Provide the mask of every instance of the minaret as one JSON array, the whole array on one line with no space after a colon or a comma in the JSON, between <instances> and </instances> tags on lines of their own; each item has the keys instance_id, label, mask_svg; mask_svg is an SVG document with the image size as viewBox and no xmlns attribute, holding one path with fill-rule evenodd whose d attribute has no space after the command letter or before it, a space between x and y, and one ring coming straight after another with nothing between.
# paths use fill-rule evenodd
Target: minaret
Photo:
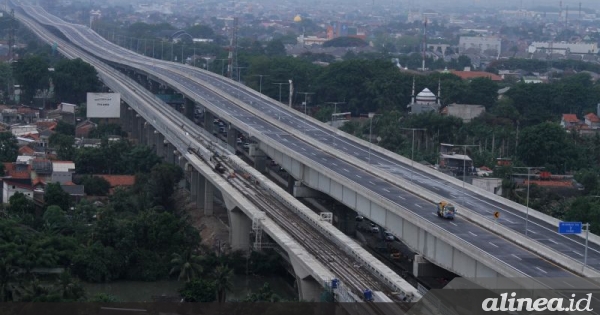
<instances>
[{"instance_id":1,"label":"minaret","mask_svg":"<svg viewBox=\"0 0 600 315\"><path fill-rule=\"evenodd\" d=\"M413 77L412 93L411 96L412 96L412 100L411 104L415 104L415 78Z\"/></svg>"},{"instance_id":2,"label":"minaret","mask_svg":"<svg viewBox=\"0 0 600 315\"><path fill-rule=\"evenodd\" d=\"M441 79L438 79L438 93L437 104L440 105L441 105Z\"/></svg>"}]
</instances>

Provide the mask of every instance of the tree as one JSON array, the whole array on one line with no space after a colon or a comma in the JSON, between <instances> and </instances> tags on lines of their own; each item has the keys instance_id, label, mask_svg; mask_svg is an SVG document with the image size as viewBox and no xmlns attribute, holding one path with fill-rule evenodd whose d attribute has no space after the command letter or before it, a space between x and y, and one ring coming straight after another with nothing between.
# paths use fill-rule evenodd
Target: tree
<instances>
[{"instance_id":1,"label":"tree","mask_svg":"<svg viewBox=\"0 0 600 315\"><path fill-rule=\"evenodd\" d=\"M74 136L75 136L75 126L69 123L59 120L55 129L55 132L63 135Z\"/></svg>"},{"instance_id":2,"label":"tree","mask_svg":"<svg viewBox=\"0 0 600 315\"><path fill-rule=\"evenodd\" d=\"M173 204L172 195L175 190L175 185L180 181L183 176L183 172L180 167L176 166L177 165L163 163L155 166L152 168L148 185L150 195L154 197L154 205L161 206L167 209L171 208Z\"/></svg>"},{"instance_id":3,"label":"tree","mask_svg":"<svg viewBox=\"0 0 600 315\"><path fill-rule=\"evenodd\" d=\"M31 199L30 199L22 193L17 192L9 198L9 204L8 208L9 212L21 215L22 217L26 214L34 214L36 209L35 210L35 205Z\"/></svg>"},{"instance_id":4,"label":"tree","mask_svg":"<svg viewBox=\"0 0 600 315\"><path fill-rule=\"evenodd\" d=\"M265 54L270 57L284 56L286 55L286 51L284 46L281 40L273 40L269 41L265 48Z\"/></svg>"},{"instance_id":5,"label":"tree","mask_svg":"<svg viewBox=\"0 0 600 315\"><path fill-rule=\"evenodd\" d=\"M47 87L49 82L49 61L39 56L32 56L30 57L26 57L18 61L14 69L14 77L24 91L23 96L25 100L31 100L35 94L37 90Z\"/></svg>"},{"instance_id":6,"label":"tree","mask_svg":"<svg viewBox=\"0 0 600 315\"><path fill-rule=\"evenodd\" d=\"M178 291L185 302L205 302L203 303L214 302L216 299L215 290L215 286L212 282L202 279L196 279L189 282L186 282L183 288Z\"/></svg>"},{"instance_id":7,"label":"tree","mask_svg":"<svg viewBox=\"0 0 600 315\"><path fill-rule=\"evenodd\" d=\"M15 290L15 285L17 281L17 268L13 264L9 257L0 257L0 302L6 302L12 300L13 291Z\"/></svg>"},{"instance_id":8,"label":"tree","mask_svg":"<svg viewBox=\"0 0 600 315\"><path fill-rule=\"evenodd\" d=\"M178 280L184 279L188 282L196 278L203 272L202 261L202 256L194 255L191 251L187 250L182 255L177 253L173 253L171 262L172 268L169 274L172 275L178 272Z\"/></svg>"},{"instance_id":9,"label":"tree","mask_svg":"<svg viewBox=\"0 0 600 315\"><path fill-rule=\"evenodd\" d=\"M258 292L250 294L245 298L243 302L277 302L281 301L281 297L274 293L272 289L269 284L270 283L265 282Z\"/></svg>"},{"instance_id":10,"label":"tree","mask_svg":"<svg viewBox=\"0 0 600 315\"><path fill-rule=\"evenodd\" d=\"M332 39L323 43L322 47L364 47L368 45L368 43L363 40L359 38L353 37L339 37Z\"/></svg>"},{"instance_id":11,"label":"tree","mask_svg":"<svg viewBox=\"0 0 600 315\"><path fill-rule=\"evenodd\" d=\"M46 230L56 231L60 231L65 228L67 224L67 220L65 216L65 212L58 206L54 205L50 205L46 210L43 215L44 225Z\"/></svg>"},{"instance_id":12,"label":"tree","mask_svg":"<svg viewBox=\"0 0 600 315\"><path fill-rule=\"evenodd\" d=\"M231 282L231 278L233 275L233 270L229 269L226 265L221 265L216 267L213 272L214 284L217 294L217 299L219 303L225 302L226 297L226 293L231 290L232 286Z\"/></svg>"},{"instance_id":13,"label":"tree","mask_svg":"<svg viewBox=\"0 0 600 315\"><path fill-rule=\"evenodd\" d=\"M14 162L18 155L18 149L19 149L17 140L15 136L10 132L0 132L0 162Z\"/></svg>"},{"instance_id":14,"label":"tree","mask_svg":"<svg viewBox=\"0 0 600 315\"><path fill-rule=\"evenodd\" d=\"M85 291L83 287L76 279L72 277L71 273L68 270L61 273L57 281L58 291L64 301L77 301L82 299L85 295Z\"/></svg>"},{"instance_id":15,"label":"tree","mask_svg":"<svg viewBox=\"0 0 600 315\"><path fill-rule=\"evenodd\" d=\"M567 132L559 125L554 123L546 122L534 126L522 129L519 139L519 146L517 150L518 157L527 165L532 166L545 166L549 171L554 172L563 168L566 162L573 167L577 158L578 152L574 147L573 142L567 136Z\"/></svg>"},{"instance_id":16,"label":"tree","mask_svg":"<svg viewBox=\"0 0 600 315\"><path fill-rule=\"evenodd\" d=\"M58 147L57 152L59 159L64 160L71 161L75 155L76 151L74 146L75 142L74 136L64 135L59 133L55 133L50 136L49 140L49 144L54 147Z\"/></svg>"},{"instance_id":17,"label":"tree","mask_svg":"<svg viewBox=\"0 0 600 315\"><path fill-rule=\"evenodd\" d=\"M100 196L106 196L110 189L110 184L107 180L102 177L96 176L86 176L82 179L82 183L84 186L84 190L87 195Z\"/></svg>"},{"instance_id":18,"label":"tree","mask_svg":"<svg viewBox=\"0 0 600 315\"><path fill-rule=\"evenodd\" d=\"M56 98L62 101L78 104L86 101L86 92L95 92L100 88L101 84L98 78L98 75L94 67L78 58L73 60L65 59L58 62L53 73L55 88L55 92Z\"/></svg>"},{"instance_id":19,"label":"tree","mask_svg":"<svg viewBox=\"0 0 600 315\"><path fill-rule=\"evenodd\" d=\"M47 207L54 205L58 206L63 210L68 210L70 203L70 195L63 190L60 183L48 183L45 188L44 197L44 202Z\"/></svg>"}]
</instances>

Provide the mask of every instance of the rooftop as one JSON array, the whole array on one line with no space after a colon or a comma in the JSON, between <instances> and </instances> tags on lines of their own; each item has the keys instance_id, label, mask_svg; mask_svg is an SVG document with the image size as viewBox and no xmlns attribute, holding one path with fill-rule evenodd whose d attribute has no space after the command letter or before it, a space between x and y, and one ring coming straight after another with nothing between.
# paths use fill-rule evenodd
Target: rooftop
<instances>
[{"instance_id":1,"label":"rooftop","mask_svg":"<svg viewBox=\"0 0 600 315\"><path fill-rule=\"evenodd\" d=\"M492 80L493 81L502 81L502 77L499 76L493 73L486 72L482 71L461 71L453 70L452 73L456 75L462 79L468 80L476 78L488 78Z\"/></svg>"},{"instance_id":2,"label":"rooftop","mask_svg":"<svg viewBox=\"0 0 600 315\"><path fill-rule=\"evenodd\" d=\"M575 114L563 114L563 121L570 123L578 123L579 121L579 120Z\"/></svg>"}]
</instances>

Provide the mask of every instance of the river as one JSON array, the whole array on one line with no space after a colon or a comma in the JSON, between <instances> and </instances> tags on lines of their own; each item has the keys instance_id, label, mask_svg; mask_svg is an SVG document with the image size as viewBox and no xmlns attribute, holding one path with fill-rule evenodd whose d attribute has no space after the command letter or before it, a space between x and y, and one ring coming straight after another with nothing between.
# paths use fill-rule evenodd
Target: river
<instances>
[{"instance_id":1,"label":"river","mask_svg":"<svg viewBox=\"0 0 600 315\"><path fill-rule=\"evenodd\" d=\"M99 293L106 293L115 296L121 302L152 302L151 297L164 295L169 296L178 296L177 290L185 285L183 281L169 280L162 280L153 282L131 281L122 281L107 283L82 283L89 297ZM256 292L267 282L270 284L272 291L284 299L293 299L298 297L297 292L290 284L280 277L267 277L255 276L235 275L231 280L233 286L233 290L227 294L227 300L240 300L244 298L251 292Z\"/></svg>"}]
</instances>

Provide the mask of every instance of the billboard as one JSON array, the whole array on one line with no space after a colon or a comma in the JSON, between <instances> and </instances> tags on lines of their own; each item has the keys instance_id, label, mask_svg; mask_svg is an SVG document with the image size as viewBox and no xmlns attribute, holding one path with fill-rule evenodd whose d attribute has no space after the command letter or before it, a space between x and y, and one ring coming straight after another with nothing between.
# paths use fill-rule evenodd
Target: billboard
<instances>
[{"instance_id":1,"label":"billboard","mask_svg":"<svg viewBox=\"0 0 600 315\"><path fill-rule=\"evenodd\" d=\"M87 118L120 118L120 93L87 93Z\"/></svg>"}]
</instances>

